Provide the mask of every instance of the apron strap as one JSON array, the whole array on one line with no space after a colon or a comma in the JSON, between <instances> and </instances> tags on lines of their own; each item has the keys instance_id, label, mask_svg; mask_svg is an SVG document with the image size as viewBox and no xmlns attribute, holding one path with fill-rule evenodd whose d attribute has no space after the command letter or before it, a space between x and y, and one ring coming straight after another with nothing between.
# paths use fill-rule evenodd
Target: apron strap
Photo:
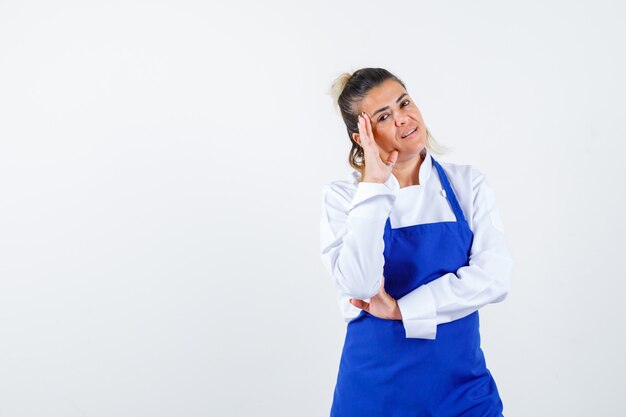
<instances>
[{"instance_id":1,"label":"apron strap","mask_svg":"<svg viewBox=\"0 0 626 417\"><path fill-rule=\"evenodd\" d=\"M439 174L440 179L446 193L446 197L455 215L457 222L459 222L467 224L467 221L459 204L455 194L451 186L447 176L441 166L431 155L432 161L437 170Z\"/></svg>"}]
</instances>

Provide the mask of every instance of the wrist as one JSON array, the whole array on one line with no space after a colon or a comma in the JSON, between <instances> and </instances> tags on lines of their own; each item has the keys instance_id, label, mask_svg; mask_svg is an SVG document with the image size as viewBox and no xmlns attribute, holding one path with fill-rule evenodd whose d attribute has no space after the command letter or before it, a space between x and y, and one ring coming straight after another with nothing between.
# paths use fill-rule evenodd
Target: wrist
<instances>
[{"instance_id":1,"label":"wrist","mask_svg":"<svg viewBox=\"0 0 626 417\"><path fill-rule=\"evenodd\" d=\"M401 320L403 319L401 311L397 302L398 301L395 301L394 306L394 310L393 319L396 320Z\"/></svg>"},{"instance_id":2,"label":"wrist","mask_svg":"<svg viewBox=\"0 0 626 417\"><path fill-rule=\"evenodd\" d=\"M368 183L379 183L383 184L387 181L386 180L370 178L366 177L364 177L361 182Z\"/></svg>"}]
</instances>

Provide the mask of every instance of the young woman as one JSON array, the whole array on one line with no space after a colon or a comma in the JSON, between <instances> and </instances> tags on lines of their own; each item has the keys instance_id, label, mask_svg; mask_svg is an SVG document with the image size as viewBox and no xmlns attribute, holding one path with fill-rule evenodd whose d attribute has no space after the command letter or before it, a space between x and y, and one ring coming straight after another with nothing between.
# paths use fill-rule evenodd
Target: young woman
<instances>
[{"instance_id":1,"label":"young woman","mask_svg":"<svg viewBox=\"0 0 626 417\"><path fill-rule=\"evenodd\" d=\"M322 259L338 288L340 305L348 323L330 417L451 416L501 416L503 408L495 382L487 367L480 345L478 308L504 300L509 290L513 262L507 248L493 192L482 173L471 166L439 162L430 155L439 148L428 131L418 108L399 79L382 68L363 68L351 74L342 74L333 85L333 91L352 144L349 160L355 171L347 180L335 181L324 187L321 219Z\"/></svg>"}]
</instances>

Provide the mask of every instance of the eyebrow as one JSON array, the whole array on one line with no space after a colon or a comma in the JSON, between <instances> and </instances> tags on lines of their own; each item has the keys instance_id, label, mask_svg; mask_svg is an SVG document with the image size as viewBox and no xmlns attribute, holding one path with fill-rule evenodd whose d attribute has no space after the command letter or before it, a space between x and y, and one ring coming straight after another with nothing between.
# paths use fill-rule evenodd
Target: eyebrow
<instances>
[{"instance_id":1,"label":"eyebrow","mask_svg":"<svg viewBox=\"0 0 626 417\"><path fill-rule=\"evenodd\" d=\"M372 114L371 118L373 118L376 114L385 110L389 109L389 106L385 106L385 107L379 109ZM403 93L396 101L397 104L403 98L409 94L407 93Z\"/></svg>"}]
</instances>

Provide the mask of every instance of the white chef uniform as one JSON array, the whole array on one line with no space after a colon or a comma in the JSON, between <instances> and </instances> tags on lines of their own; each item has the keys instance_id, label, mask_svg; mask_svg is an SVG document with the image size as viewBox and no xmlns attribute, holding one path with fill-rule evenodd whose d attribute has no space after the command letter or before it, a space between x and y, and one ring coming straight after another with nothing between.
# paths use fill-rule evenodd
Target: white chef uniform
<instances>
[{"instance_id":1,"label":"white chef uniform","mask_svg":"<svg viewBox=\"0 0 626 417\"><path fill-rule=\"evenodd\" d=\"M424 158L419 173L419 184L401 188L393 173L384 184L357 182L360 175L356 170L345 180L334 181L323 187L321 215L321 254L323 263L339 290L339 303L345 322L351 321L361 310L351 305L348 299L353 298L368 300L378 292L381 280L370 277L383 277L383 232L388 217L392 228L456 220L438 175L433 166L430 153L425 149L422 154ZM504 300L510 288L513 261L505 240L502 223L496 204L494 193L479 170L470 166L438 161L445 171L474 236L468 265L419 287L397 300L407 338L434 338L437 324L449 322L466 316L487 304Z\"/></svg>"}]
</instances>

